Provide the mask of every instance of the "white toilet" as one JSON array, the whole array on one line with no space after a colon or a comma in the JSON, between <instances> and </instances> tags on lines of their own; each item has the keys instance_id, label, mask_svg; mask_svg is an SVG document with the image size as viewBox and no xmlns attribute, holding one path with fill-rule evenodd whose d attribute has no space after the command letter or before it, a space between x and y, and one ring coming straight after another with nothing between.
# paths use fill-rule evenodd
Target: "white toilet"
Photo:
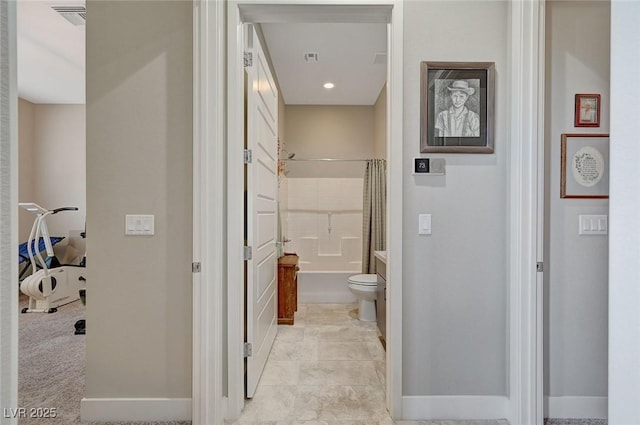
<instances>
[{"instance_id":1,"label":"white toilet","mask_svg":"<svg viewBox=\"0 0 640 425\"><path fill-rule=\"evenodd\" d=\"M377 287L377 274L360 274L358 275L354 275L348 278L348 286L351 291L359 300L359 307L358 316L359 320L371 322L376 321L376 308L375 304Z\"/></svg>"}]
</instances>

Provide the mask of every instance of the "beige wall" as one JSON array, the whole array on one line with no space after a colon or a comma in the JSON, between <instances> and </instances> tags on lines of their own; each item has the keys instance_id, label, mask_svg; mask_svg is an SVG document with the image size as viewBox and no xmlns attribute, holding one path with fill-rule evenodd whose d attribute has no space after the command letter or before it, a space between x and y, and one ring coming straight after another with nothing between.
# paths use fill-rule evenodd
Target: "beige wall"
<instances>
[{"instance_id":1,"label":"beige wall","mask_svg":"<svg viewBox=\"0 0 640 425\"><path fill-rule=\"evenodd\" d=\"M129 397L182 398L191 396L192 314L191 264L192 254L192 29L193 4L185 1L141 2L94 2L86 3L90 23L87 28L87 212L89 293L87 307L86 398ZM124 236L125 214L155 214L155 236Z\"/></svg>"},{"instance_id":2,"label":"beige wall","mask_svg":"<svg viewBox=\"0 0 640 425\"><path fill-rule=\"evenodd\" d=\"M609 133L610 41L610 1L552 1L547 3L546 27L547 51L546 138L546 213L545 280L545 395L551 397L548 414L555 417L596 417L593 412L600 411L600 417L606 417L606 399L608 391L608 337L609 241L607 236L579 236L578 231L578 215L583 214L609 214L609 199L560 199L561 133ZM574 128L574 99L576 93L600 93L602 102L600 128ZM579 399L583 401L578 409L568 409ZM566 397L575 397L573 403L566 403Z\"/></svg>"},{"instance_id":3,"label":"beige wall","mask_svg":"<svg viewBox=\"0 0 640 425\"><path fill-rule=\"evenodd\" d=\"M508 177L507 170L510 141L508 135L509 110L508 105L509 82L508 39L509 3L504 1L405 1L404 6L404 94L403 117L404 129L403 212L403 395L408 396L508 396L508 306L507 285ZM456 62L490 61L496 64L495 154L472 154L429 155L447 158L446 177L413 176L409 165L419 153L420 123L420 63L426 59ZM432 236L420 236L417 231L417 218L420 213L432 213ZM392 140L392 149L400 141Z\"/></svg>"},{"instance_id":4,"label":"beige wall","mask_svg":"<svg viewBox=\"0 0 640 425\"><path fill-rule=\"evenodd\" d=\"M287 166L287 162L281 162L281 173L279 176L279 189L278 193L279 197L279 213L280 235L284 240L288 232L288 221L283 213L283 212L288 210L288 185L287 176L284 175ZM286 139L285 125L286 121L285 117L286 113L286 107L281 93L279 93L278 104L278 137L281 148L284 148L283 144ZM287 245L281 240L282 245L281 246L282 252L287 252ZM286 152L280 152L280 158L286 157Z\"/></svg>"},{"instance_id":5,"label":"beige wall","mask_svg":"<svg viewBox=\"0 0 640 425\"><path fill-rule=\"evenodd\" d=\"M85 105L75 105L33 104L20 98L19 107L19 168L20 178L19 185L20 191L19 202L35 202L45 208L51 209L66 206L74 206L80 209L76 212L65 212L48 217L47 224L51 234L68 237L70 232L84 230L86 210L86 164ZM20 211L20 241L26 240L35 215Z\"/></svg>"},{"instance_id":6,"label":"beige wall","mask_svg":"<svg viewBox=\"0 0 640 425\"><path fill-rule=\"evenodd\" d=\"M34 149L35 105L25 100L20 98L18 105L18 119L19 123L18 136L19 182L18 180L19 193L18 198L19 202L33 202L36 197L34 187L35 182L34 169ZM19 241L23 242L28 239L34 219L34 215L21 208L18 213L19 225Z\"/></svg>"},{"instance_id":7,"label":"beige wall","mask_svg":"<svg viewBox=\"0 0 640 425\"><path fill-rule=\"evenodd\" d=\"M296 154L295 158L329 158L352 159L369 159L374 157L374 106L325 106L303 105L287 105L285 109L286 114L285 129L286 138L284 142L288 152ZM364 176L365 162L301 162L289 161L287 165L288 177L360 177Z\"/></svg>"},{"instance_id":8,"label":"beige wall","mask_svg":"<svg viewBox=\"0 0 640 425\"><path fill-rule=\"evenodd\" d=\"M285 126L286 120L285 118L286 114L286 106L283 98L278 88L279 93L278 102L278 137L281 144L281 148L286 148L282 144L286 138L286 124Z\"/></svg>"},{"instance_id":9,"label":"beige wall","mask_svg":"<svg viewBox=\"0 0 640 425\"><path fill-rule=\"evenodd\" d=\"M374 105L374 157L379 158L386 159L387 155L387 117L386 113L387 111L386 107L387 97L387 85L385 84L382 89L376 102Z\"/></svg>"}]
</instances>

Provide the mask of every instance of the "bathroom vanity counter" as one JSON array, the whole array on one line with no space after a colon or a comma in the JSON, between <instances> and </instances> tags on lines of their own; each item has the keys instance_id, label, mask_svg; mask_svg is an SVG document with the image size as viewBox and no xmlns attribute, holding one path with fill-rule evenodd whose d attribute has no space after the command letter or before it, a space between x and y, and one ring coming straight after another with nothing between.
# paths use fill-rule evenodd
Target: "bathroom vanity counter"
<instances>
[{"instance_id":1,"label":"bathroom vanity counter","mask_svg":"<svg viewBox=\"0 0 640 425\"><path fill-rule=\"evenodd\" d=\"M386 341L386 289L387 285L386 280L386 271L387 251L375 251L374 254L376 258L377 287L376 308L377 325L382 335L382 339Z\"/></svg>"}]
</instances>

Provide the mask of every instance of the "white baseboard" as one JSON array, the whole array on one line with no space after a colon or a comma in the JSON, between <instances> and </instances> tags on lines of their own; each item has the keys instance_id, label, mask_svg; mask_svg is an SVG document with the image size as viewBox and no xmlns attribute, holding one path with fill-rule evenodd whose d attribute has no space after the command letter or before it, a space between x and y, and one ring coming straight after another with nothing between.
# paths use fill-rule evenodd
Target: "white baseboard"
<instances>
[{"instance_id":1,"label":"white baseboard","mask_svg":"<svg viewBox=\"0 0 640 425\"><path fill-rule=\"evenodd\" d=\"M561 396L559 397L545 397L544 409L545 417L554 418L580 418L607 419L608 415L608 397L595 397Z\"/></svg>"},{"instance_id":2,"label":"white baseboard","mask_svg":"<svg viewBox=\"0 0 640 425\"><path fill-rule=\"evenodd\" d=\"M189 421L192 417L192 402L191 398L98 398L82 398L80 408L82 421L126 422L131 421L151 422L158 421Z\"/></svg>"},{"instance_id":3,"label":"white baseboard","mask_svg":"<svg viewBox=\"0 0 640 425\"><path fill-rule=\"evenodd\" d=\"M507 397L495 396L403 396L402 401L402 411L403 419L410 420L437 419L465 420L480 419L500 419L507 418L509 413L509 400Z\"/></svg>"}]
</instances>

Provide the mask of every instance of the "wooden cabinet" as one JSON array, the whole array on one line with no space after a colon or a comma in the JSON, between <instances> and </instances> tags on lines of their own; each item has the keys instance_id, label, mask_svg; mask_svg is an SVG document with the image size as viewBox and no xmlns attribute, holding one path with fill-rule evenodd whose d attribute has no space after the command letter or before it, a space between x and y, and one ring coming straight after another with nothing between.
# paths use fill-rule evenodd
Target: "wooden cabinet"
<instances>
[{"instance_id":1,"label":"wooden cabinet","mask_svg":"<svg viewBox=\"0 0 640 425\"><path fill-rule=\"evenodd\" d=\"M297 284L298 258L297 254L286 254L278 259L278 324L294 325L294 314L297 309Z\"/></svg>"}]
</instances>

